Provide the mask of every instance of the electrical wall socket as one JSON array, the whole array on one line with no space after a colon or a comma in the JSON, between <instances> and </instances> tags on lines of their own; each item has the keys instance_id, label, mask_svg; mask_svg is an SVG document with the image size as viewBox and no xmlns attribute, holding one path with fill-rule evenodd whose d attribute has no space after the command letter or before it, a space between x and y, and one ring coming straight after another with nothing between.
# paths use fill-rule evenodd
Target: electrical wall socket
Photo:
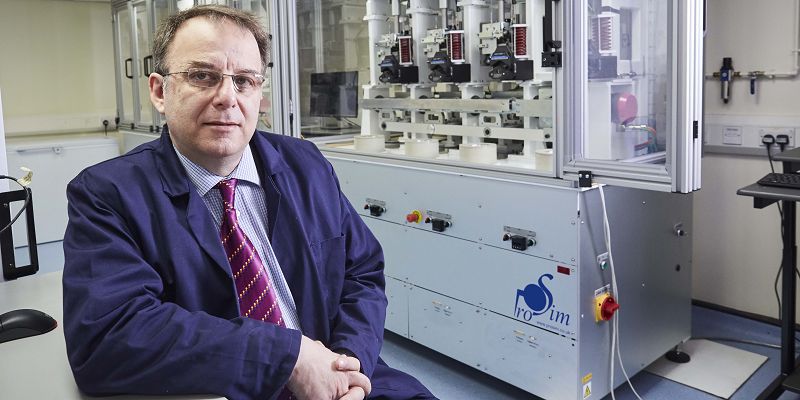
<instances>
[{"instance_id":1,"label":"electrical wall socket","mask_svg":"<svg viewBox=\"0 0 800 400\"><path fill-rule=\"evenodd\" d=\"M795 128L769 127L762 127L758 128L759 142L759 147L766 147L761 141L765 135L772 135L775 139L779 135L785 135L789 137L789 142L787 148L795 147ZM777 144L772 147L775 148L780 148Z\"/></svg>"},{"instance_id":2,"label":"electrical wall socket","mask_svg":"<svg viewBox=\"0 0 800 400\"><path fill-rule=\"evenodd\" d=\"M785 135L790 139L784 150L789 150L800 145L797 141L800 140L800 116L785 117L754 115L738 115L706 114L704 118L702 135L703 139L703 153L711 153L753 156L767 158L767 153L761 137L768 134L774 136ZM781 151L780 146L772 146L771 153L775 154Z\"/></svg>"}]
</instances>

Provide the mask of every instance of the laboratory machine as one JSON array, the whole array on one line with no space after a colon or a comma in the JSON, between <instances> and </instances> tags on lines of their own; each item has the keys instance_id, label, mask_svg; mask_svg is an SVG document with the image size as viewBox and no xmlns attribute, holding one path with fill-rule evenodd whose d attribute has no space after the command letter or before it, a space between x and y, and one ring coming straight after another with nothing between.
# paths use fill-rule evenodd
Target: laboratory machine
<instances>
[{"instance_id":1,"label":"laboratory machine","mask_svg":"<svg viewBox=\"0 0 800 400\"><path fill-rule=\"evenodd\" d=\"M327 120L348 121L340 135L310 135L333 165L343 190L384 247L388 310L385 328L545 399L598 399L690 337L692 192L700 188L702 2L682 0L487 1L477 0L368 0L359 9L366 38L361 39L369 65L325 65L313 73L359 72L359 89L342 83L339 89L320 91L308 86L312 101L299 128L319 115L322 101Z\"/></svg>"}]
</instances>

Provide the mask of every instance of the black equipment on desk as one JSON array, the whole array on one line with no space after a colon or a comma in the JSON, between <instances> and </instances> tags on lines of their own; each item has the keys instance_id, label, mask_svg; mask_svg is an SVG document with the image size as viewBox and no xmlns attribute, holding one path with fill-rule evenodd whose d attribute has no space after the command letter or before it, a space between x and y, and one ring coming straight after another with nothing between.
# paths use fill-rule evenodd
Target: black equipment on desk
<instances>
[{"instance_id":1,"label":"black equipment on desk","mask_svg":"<svg viewBox=\"0 0 800 400\"><path fill-rule=\"evenodd\" d=\"M0 258L3 264L3 275L6 280L12 280L22 277L35 274L39 269L31 189L23 184L21 180L0 174L0 179L6 179L13 180L23 187L19 190L0 193L0 204L2 208L0 213ZM28 309L21 309L6 312L0 315L0 343L42 334L51 331L57 327L59 323L50 316L38 310ZM26 215L27 241L30 260L30 264L17 268L14 253L14 243L11 227L23 211ZM11 203L20 201L24 202L20 209L12 219L11 213ZM27 179L29 184L30 176L22 179Z\"/></svg>"},{"instance_id":2,"label":"black equipment on desk","mask_svg":"<svg viewBox=\"0 0 800 400\"><path fill-rule=\"evenodd\" d=\"M50 316L40 311L31 309L20 309L7 312L0 315L0 343L42 334L51 331L57 327L57 322Z\"/></svg>"},{"instance_id":3,"label":"black equipment on desk","mask_svg":"<svg viewBox=\"0 0 800 400\"><path fill-rule=\"evenodd\" d=\"M768 186L781 187L795 189L800 189L800 174L786 173L769 173L756 182L760 185Z\"/></svg>"},{"instance_id":4,"label":"black equipment on desk","mask_svg":"<svg viewBox=\"0 0 800 400\"><path fill-rule=\"evenodd\" d=\"M27 187L23 187L23 189L0 193L0 205L2 208L0 211L0 226L4 227L0 234L0 258L3 264L3 275L6 280L12 280L21 277L35 274L39 269L34 220L31 189ZM24 209L26 216L27 240L30 264L28 265L17 267L14 252L14 244L11 226ZM11 213L11 202L24 201L22 208L16 216L12 220Z\"/></svg>"}]
</instances>

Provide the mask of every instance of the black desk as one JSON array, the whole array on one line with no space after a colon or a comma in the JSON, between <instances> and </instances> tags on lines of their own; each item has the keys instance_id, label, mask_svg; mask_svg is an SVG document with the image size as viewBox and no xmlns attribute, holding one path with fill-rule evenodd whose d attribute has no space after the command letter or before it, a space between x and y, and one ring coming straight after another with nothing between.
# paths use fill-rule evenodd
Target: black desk
<instances>
[{"instance_id":1,"label":"black desk","mask_svg":"<svg viewBox=\"0 0 800 400\"><path fill-rule=\"evenodd\" d=\"M795 357L795 314L796 288L795 273L797 252L795 231L796 225L796 202L800 201L800 190L765 186L753 184L737 190L737 194L754 198L754 208L764 208L780 200L783 208L782 224L783 228L782 240L783 244L781 267L782 266L781 351L781 368L780 375L773 380L759 396L757 400L770 400L778 398L785 390L800 393L800 369L798 369L798 361ZM800 170L800 147L775 155L773 159L782 162L784 172L791 172Z\"/></svg>"}]
</instances>

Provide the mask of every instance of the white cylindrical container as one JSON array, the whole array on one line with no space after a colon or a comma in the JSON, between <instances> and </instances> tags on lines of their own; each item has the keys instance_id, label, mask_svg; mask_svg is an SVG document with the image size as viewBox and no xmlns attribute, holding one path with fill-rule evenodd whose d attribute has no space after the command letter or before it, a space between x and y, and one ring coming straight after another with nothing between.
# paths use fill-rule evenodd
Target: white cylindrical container
<instances>
[{"instance_id":1,"label":"white cylindrical container","mask_svg":"<svg viewBox=\"0 0 800 400\"><path fill-rule=\"evenodd\" d=\"M376 0L368 0L366 4L366 14L364 18L368 23L369 41L370 69L370 84L375 85L380 84L378 77L380 73L380 69L378 65L380 61L377 57L377 43L380 39L382 35L389 33L391 26L386 22L389 18L390 12L388 2Z\"/></svg>"},{"instance_id":2,"label":"white cylindrical container","mask_svg":"<svg viewBox=\"0 0 800 400\"><path fill-rule=\"evenodd\" d=\"M404 146L406 155L414 157L429 158L433 159L439 156L439 145L438 140L432 139L406 139Z\"/></svg>"},{"instance_id":3,"label":"white cylindrical container","mask_svg":"<svg viewBox=\"0 0 800 400\"><path fill-rule=\"evenodd\" d=\"M497 145L493 143L468 143L459 145L459 156L461 161L468 162L490 164L497 161Z\"/></svg>"},{"instance_id":4,"label":"white cylindrical container","mask_svg":"<svg viewBox=\"0 0 800 400\"><path fill-rule=\"evenodd\" d=\"M548 171L552 171L553 167L553 149L540 149L535 151L535 169L539 170Z\"/></svg>"},{"instance_id":5,"label":"white cylindrical container","mask_svg":"<svg viewBox=\"0 0 800 400\"><path fill-rule=\"evenodd\" d=\"M360 151L372 153L379 153L385 151L385 137L382 135L359 135L353 137L355 150Z\"/></svg>"}]
</instances>

